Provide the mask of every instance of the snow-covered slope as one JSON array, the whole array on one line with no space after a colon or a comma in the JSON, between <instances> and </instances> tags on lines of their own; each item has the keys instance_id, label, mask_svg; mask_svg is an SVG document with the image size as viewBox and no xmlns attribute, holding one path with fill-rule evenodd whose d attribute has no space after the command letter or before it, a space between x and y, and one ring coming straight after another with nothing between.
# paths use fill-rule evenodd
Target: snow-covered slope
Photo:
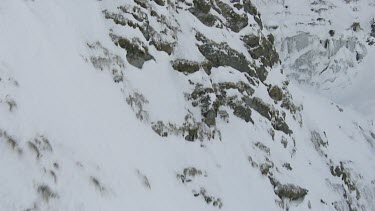
<instances>
[{"instance_id":1,"label":"snow-covered slope","mask_svg":"<svg viewBox=\"0 0 375 211\"><path fill-rule=\"evenodd\" d=\"M274 35L276 39L276 47L280 53L281 58L286 75L293 80L305 86L313 87L317 91L341 104L347 105L359 110L365 116L369 116L373 119L375 118L374 105L375 96L370 91L375 89L374 84L375 49L374 45L375 33L375 24L374 20L375 0L336 0L332 1L320 0L303 0L299 1L279 0L253 0L262 12L262 17L264 24Z\"/></svg>"},{"instance_id":2,"label":"snow-covered slope","mask_svg":"<svg viewBox=\"0 0 375 211\"><path fill-rule=\"evenodd\" d=\"M207 0L154 1L140 0L1 0L0 8L0 210L231 210L375 210L375 126L352 107L335 104L338 99L325 97L288 79L283 73L288 71L285 52L279 49L281 38L273 36L262 20L266 19L250 1ZM368 50L362 68L371 76ZM351 99L357 92L341 95L343 102ZM360 83L352 84L358 90L363 89ZM372 82L363 74L362 81Z\"/></svg>"}]
</instances>

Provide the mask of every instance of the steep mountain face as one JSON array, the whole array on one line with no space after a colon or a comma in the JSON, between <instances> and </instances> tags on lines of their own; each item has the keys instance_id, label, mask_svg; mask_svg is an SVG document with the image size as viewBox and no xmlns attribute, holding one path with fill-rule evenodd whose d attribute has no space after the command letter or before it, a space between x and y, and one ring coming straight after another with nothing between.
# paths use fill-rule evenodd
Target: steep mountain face
<instances>
[{"instance_id":1,"label":"steep mountain face","mask_svg":"<svg viewBox=\"0 0 375 211\"><path fill-rule=\"evenodd\" d=\"M373 96L368 94L375 88L372 82L375 78L373 73L374 61L374 14L375 2L371 0L336 0L332 1L316 0L304 0L296 2L285 0L255 0L254 4L262 11L262 18L265 26L276 38L276 47L280 55L286 75L297 83L313 88L322 94L342 104L354 107L366 115L375 117Z\"/></svg>"},{"instance_id":2,"label":"steep mountain face","mask_svg":"<svg viewBox=\"0 0 375 211\"><path fill-rule=\"evenodd\" d=\"M358 79L353 79L351 71L370 70L375 26L361 24L373 14L363 12L359 24L348 25L351 34L340 30L345 24L332 23L329 18L335 14L345 17L344 12L355 5L366 11L371 2L346 2L304 1L287 3L283 1L217 0L80 0L1 0L0 5L0 168L0 210L267 210L375 210L375 128L372 122L347 104L341 105L333 95L338 93L338 87L363 89ZM318 93L301 85L301 81L306 85L318 86ZM353 97L354 91L352 95L339 93L342 99ZM365 102L372 106L373 97ZM316 22L310 23L312 18L319 18ZM372 82L362 74L364 81Z\"/></svg>"}]
</instances>

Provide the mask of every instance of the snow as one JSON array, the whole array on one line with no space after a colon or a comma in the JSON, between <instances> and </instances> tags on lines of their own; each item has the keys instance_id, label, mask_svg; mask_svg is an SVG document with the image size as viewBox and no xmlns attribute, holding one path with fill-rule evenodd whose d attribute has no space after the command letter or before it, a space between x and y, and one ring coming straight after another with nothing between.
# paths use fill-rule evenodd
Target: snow
<instances>
[{"instance_id":1,"label":"snow","mask_svg":"<svg viewBox=\"0 0 375 211\"><path fill-rule=\"evenodd\" d=\"M293 120L289 112L287 121L294 132L293 136L288 136L277 130L273 141L268 132L271 128L270 122L253 110L252 117L256 124L244 122L229 111L229 123L219 120L216 127L221 130L222 139L189 142L178 136L159 137L150 126L150 122L161 121L182 125L188 110L198 117L199 110L186 101L184 94L192 89L187 79L207 85L216 83L246 81L245 75L230 67L213 68L210 77L203 70L187 76L172 69L169 62L177 57L199 61L205 60L195 47L194 30L203 31L207 37L218 42L228 41L228 45L250 57L238 34L222 29L211 29L201 24L187 11L178 14L171 11L180 25L179 40L175 54L170 56L153 48L149 49L155 60L146 62L141 70L127 63L125 51L112 43L108 34L108 28L114 28L113 23L103 18L102 10L114 8L119 4L135 4L131 1L55 0L1 0L0 8L0 132L4 132L14 138L22 152L18 152L9 145L4 134L0 135L0 210L65 210L218 210L218 208L207 204L201 196L194 197L193 192L204 188L209 195L221 199L223 203L221 210L282 210L275 202L278 198L268 178L250 165L249 156L260 165L268 158L279 168L274 174L281 183L292 183L309 190L308 194L301 202L290 202L290 210L308 210L308 201L312 203L312 210L334 210L333 206L321 204L320 198L330 202L341 200L340 193L327 183L341 184L340 178L333 178L328 167L328 160L318 154L310 140L311 131L325 132L329 145L326 150L330 160L336 165L341 161L351 160L353 168L365 178L357 181L359 188L368 188L363 200L367 210L375 209L375 188L372 182L375 170L374 141L370 134L375 128L367 119L375 118L374 76L373 49L369 51L362 63L356 66L358 74L345 89L332 89L324 94L292 82L289 88L297 105L303 104L303 127ZM125 61L124 82L115 84L109 71L95 69L88 58L93 54L86 44L98 42ZM137 91L141 93L149 100L145 107L149 115L148 121L140 121L126 101L127 96ZM36 136L47 136L53 151L43 151L39 159L30 148L30 144ZM207 173L207 177L196 177L192 183L182 183L177 177L186 167L194 167ZM280 66L275 66L266 82L280 85L287 78L280 73ZM254 94L268 103L275 103L268 95L266 86L261 83ZM56 196L46 200L38 189L42 185L48 185ZM142 36L138 31L119 29L114 31L130 37ZM258 141L272 149L269 156L254 146ZM10 112L6 99L13 99L16 103L14 110ZM285 161L291 164L293 171L288 171L281 167ZM289 143L285 149L280 141L285 136ZM254 33L253 29L248 28L240 33ZM337 110L336 103L343 107L344 113ZM291 9L301 8L297 3ZM270 17L264 12L263 19ZM168 11L160 9L166 16ZM145 177L150 186L145 185Z\"/></svg>"}]
</instances>

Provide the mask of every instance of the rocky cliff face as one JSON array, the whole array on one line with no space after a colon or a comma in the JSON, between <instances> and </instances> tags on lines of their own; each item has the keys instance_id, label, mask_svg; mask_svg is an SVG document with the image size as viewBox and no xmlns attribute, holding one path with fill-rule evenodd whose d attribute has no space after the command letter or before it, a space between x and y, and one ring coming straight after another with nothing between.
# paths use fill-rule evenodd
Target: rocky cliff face
<instances>
[{"instance_id":1,"label":"rocky cliff face","mask_svg":"<svg viewBox=\"0 0 375 211\"><path fill-rule=\"evenodd\" d=\"M374 126L358 112L315 93L301 88L297 81L318 84L324 88L338 74L346 74L367 56L373 32L362 33L356 24L351 25L353 32L365 34L367 42L354 36L339 36L337 30L328 31L326 40L308 31L298 32L298 24L292 26L289 33L281 33L287 26L273 24L269 15L281 8L284 12L289 9L285 2L265 2L245 0L153 0L99 1L83 0L78 3L72 0L57 1L24 1L4 0L0 5L0 28L4 33L0 43L4 48L0 50L0 113L3 117L0 121L0 166L5 170L0 179L0 210L196 210L374 210L375 206ZM318 14L321 5L331 8L330 4L323 2L310 3L312 14ZM328 28L329 20L317 20L324 28ZM303 19L301 23L306 30L310 24Z\"/></svg>"}]
</instances>

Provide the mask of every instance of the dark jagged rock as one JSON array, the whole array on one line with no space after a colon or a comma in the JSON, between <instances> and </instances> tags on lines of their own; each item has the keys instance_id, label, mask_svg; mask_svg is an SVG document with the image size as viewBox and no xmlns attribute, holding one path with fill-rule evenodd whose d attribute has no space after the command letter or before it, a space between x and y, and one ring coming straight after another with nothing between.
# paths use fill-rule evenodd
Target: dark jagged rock
<instances>
[{"instance_id":1,"label":"dark jagged rock","mask_svg":"<svg viewBox=\"0 0 375 211\"><path fill-rule=\"evenodd\" d=\"M192 115L188 114L185 118L185 122L180 126L170 123L165 124L161 121L155 122L152 123L152 128L156 133L162 137L168 137L169 135L182 136L186 141L190 141L192 142L198 140L202 141L205 140L217 139L221 140L221 132L214 127L210 128L206 124L202 122L198 122L194 119Z\"/></svg>"},{"instance_id":2,"label":"dark jagged rock","mask_svg":"<svg viewBox=\"0 0 375 211\"><path fill-rule=\"evenodd\" d=\"M37 189L37 191L40 195L44 201L49 202L51 199L59 197L58 196L58 194L51 190L51 188L47 185L39 185Z\"/></svg>"},{"instance_id":3,"label":"dark jagged rock","mask_svg":"<svg viewBox=\"0 0 375 211\"><path fill-rule=\"evenodd\" d=\"M204 118L203 122L204 121L208 126L214 126L216 125L216 121L217 113L214 109L209 109L208 111L203 114Z\"/></svg>"},{"instance_id":4,"label":"dark jagged rock","mask_svg":"<svg viewBox=\"0 0 375 211\"><path fill-rule=\"evenodd\" d=\"M241 15L235 12L232 7L219 0L216 0L216 3L218 7L218 12L222 14L226 20L227 21L226 26L235 32L239 32L240 31L248 25L248 19L246 15Z\"/></svg>"},{"instance_id":5,"label":"dark jagged rock","mask_svg":"<svg viewBox=\"0 0 375 211\"><path fill-rule=\"evenodd\" d=\"M177 178L181 180L182 183L187 183L191 182L197 177L203 176L207 177L206 173L203 172L203 171L194 167L187 167L189 168L184 168L183 172L179 174L177 174ZM204 173L204 175L202 174Z\"/></svg>"},{"instance_id":6,"label":"dark jagged rock","mask_svg":"<svg viewBox=\"0 0 375 211\"><path fill-rule=\"evenodd\" d=\"M197 62L180 59L172 62L172 67L176 70L180 72L182 72L186 74L190 74L199 71L200 67L199 63Z\"/></svg>"},{"instance_id":7,"label":"dark jagged rock","mask_svg":"<svg viewBox=\"0 0 375 211\"><path fill-rule=\"evenodd\" d=\"M279 63L279 56L276 50L273 45L274 39L273 35L269 35L268 38L255 36L256 35L246 35L242 37L242 40L247 48L249 53L253 59L260 59L263 65L260 67L271 67L277 63ZM262 81L266 80L264 78Z\"/></svg>"},{"instance_id":8,"label":"dark jagged rock","mask_svg":"<svg viewBox=\"0 0 375 211\"><path fill-rule=\"evenodd\" d=\"M260 45L260 37L253 35L247 35L242 38L243 41L248 47L253 48L254 48Z\"/></svg>"},{"instance_id":9,"label":"dark jagged rock","mask_svg":"<svg viewBox=\"0 0 375 211\"><path fill-rule=\"evenodd\" d=\"M161 6L165 6L165 0L153 0L154 2Z\"/></svg>"},{"instance_id":10,"label":"dark jagged rock","mask_svg":"<svg viewBox=\"0 0 375 211\"><path fill-rule=\"evenodd\" d=\"M351 26L352 30L355 32L359 32L361 29L362 31L362 29L359 22L354 22Z\"/></svg>"},{"instance_id":11,"label":"dark jagged rock","mask_svg":"<svg viewBox=\"0 0 375 211\"><path fill-rule=\"evenodd\" d=\"M255 143L255 146L264 152L268 155L270 155L270 148L266 146L260 142L256 142L258 143Z\"/></svg>"},{"instance_id":12,"label":"dark jagged rock","mask_svg":"<svg viewBox=\"0 0 375 211\"><path fill-rule=\"evenodd\" d=\"M188 96L188 100L192 100L192 104L194 107L199 106L201 109L201 113L204 118L203 121L208 125L213 127L216 123L216 119L218 115L218 111L221 106L228 106L233 110L233 114L238 117L248 122L254 123L251 117L251 110L249 106L245 104L244 97L250 96L254 93L254 89L250 87L250 85L244 82L240 81L236 83L230 82L225 82L211 85L213 86L204 88L201 84L197 84L193 92ZM225 92L230 89L235 89L241 93L242 97L240 96L235 97L235 96L228 97ZM215 100L211 100L211 94L215 94Z\"/></svg>"},{"instance_id":13,"label":"dark jagged rock","mask_svg":"<svg viewBox=\"0 0 375 211\"><path fill-rule=\"evenodd\" d=\"M271 106L263 102L260 98L256 97L255 97L251 99L247 99L247 104L252 108L255 110L261 115L269 120L271 120L272 119L271 112L272 109Z\"/></svg>"},{"instance_id":14,"label":"dark jagged rock","mask_svg":"<svg viewBox=\"0 0 375 211\"><path fill-rule=\"evenodd\" d=\"M276 101L281 101L283 98L283 92L281 88L277 86L273 86L268 90L270 91L268 91L271 98Z\"/></svg>"},{"instance_id":15,"label":"dark jagged rock","mask_svg":"<svg viewBox=\"0 0 375 211\"><path fill-rule=\"evenodd\" d=\"M277 63L279 62L279 56L276 50L273 45L274 39L273 35L268 36L268 39L264 37L260 37L253 35L246 35L242 37L242 40L247 48L249 53L253 59L258 59L261 61L261 65L255 67L256 72L260 80L262 81L266 80L266 79L268 75L267 67L271 67Z\"/></svg>"},{"instance_id":16,"label":"dark jagged rock","mask_svg":"<svg viewBox=\"0 0 375 211\"><path fill-rule=\"evenodd\" d=\"M103 11L104 14L106 19L108 19L114 21L114 23L120 25L125 26L127 25L134 28L137 26L132 22L128 20L122 15L121 14L111 13L105 10L106 11Z\"/></svg>"},{"instance_id":17,"label":"dark jagged rock","mask_svg":"<svg viewBox=\"0 0 375 211\"><path fill-rule=\"evenodd\" d=\"M215 207L218 207L220 209L222 208L223 204L222 200L219 198L212 196L208 195L207 191L203 188L201 188L199 193L194 193L194 196L202 196L205 201L207 204L211 204Z\"/></svg>"},{"instance_id":18,"label":"dark jagged rock","mask_svg":"<svg viewBox=\"0 0 375 211\"><path fill-rule=\"evenodd\" d=\"M290 130L283 117L280 116L280 112L272 107L271 105L267 104L257 97L253 97L255 98L250 98L246 99L246 103L253 109L255 110L261 115L271 121L272 127L276 130L282 131L286 134L290 134L294 133Z\"/></svg>"},{"instance_id":19,"label":"dark jagged rock","mask_svg":"<svg viewBox=\"0 0 375 211\"><path fill-rule=\"evenodd\" d=\"M375 37L375 18L374 18L371 24L371 31L370 35L373 37Z\"/></svg>"},{"instance_id":20,"label":"dark jagged rock","mask_svg":"<svg viewBox=\"0 0 375 211\"><path fill-rule=\"evenodd\" d=\"M210 62L204 62L200 63L183 59L178 59L172 62L172 64L173 69L174 69L185 74L190 74L198 71L202 68L207 74L211 74L210 73L212 66Z\"/></svg>"},{"instance_id":21,"label":"dark jagged rock","mask_svg":"<svg viewBox=\"0 0 375 211\"><path fill-rule=\"evenodd\" d=\"M119 37L113 35L112 38L116 44L127 51L127 53L126 57L129 63L134 66L141 69L146 61L153 60L154 60L154 57L148 53L148 48L143 45L138 39L129 40L125 38Z\"/></svg>"},{"instance_id":22,"label":"dark jagged rock","mask_svg":"<svg viewBox=\"0 0 375 211\"><path fill-rule=\"evenodd\" d=\"M124 26L129 26L135 29L138 28L141 32L146 40L149 41L149 45L153 45L159 51L163 51L171 55L173 51L176 44L175 42L171 42L163 39L163 34L168 34L177 39L175 35L177 29L170 24L167 19L164 15L159 15L156 11L151 12L151 16L148 15L148 13L144 12L142 8L136 6L131 9L127 7L121 6L117 8L120 11L116 13L112 13L108 11L103 11L106 19L111 19L117 24ZM150 24L150 18L154 19L163 26L161 31L156 31ZM137 4L144 8L149 8L148 2L144 1L138 1ZM136 21L125 18L124 14L131 14Z\"/></svg>"},{"instance_id":23,"label":"dark jagged rock","mask_svg":"<svg viewBox=\"0 0 375 211\"><path fill-rule=\"evenodd\" d=\"M255 72L250 66L250 64L245 55L229 47L228 43L216 43L206 38L201 34L197 32L196 39L203 42L203 44L197 46L199 50L204 57L212 63L213 67L225 66L229 66L241 72L245 72L252 76L256 76Z\"/></svg>"},{"instance_id":24,"label":"dark jagged rock","mask_svg":"<svg viewBox=\"0 0 375 211\"><path fill-rule=\"evenodd\" d=\"M314 131L312 131L311 134L311 140L314 145L315 148L320 154L325 156L326 157L327 157L326 153L324 151L324 147L325 149L328 145L328 142L324 141L318 132Z\"/></svg>"},{"instance_id":25,"label":"dark jagged rock","mask_svg":"<svg viewBox=\"0 0 375 211\"><path fill-rule=\"evenodd\" d=\"M194 3L194 7L190 8L189 11L195 16L204 24L207 26L211 27L214 26L216 21L218 21L218 17L215 16L210 13L211 7L211 2L206 0L194 0L193 3Z\"/></svg>"},{"instance_id":26,"label":"dark jagged rock","mask_svg":"<svg viewBox=\"0 0 375 211\"><path fill-rule=\"evenodd\" d=\"M93 50L99 51L103 54L101 55L93 55L89 58L94 67L102 71L104 70L108 70L112 73L113 79L116 83L122 82L124 77L123 78L123 74L122 70L125 66L123 59L119 56L111 53L108 49L103 47L100 42L98 42L91 44L87 44L89 48Z\"/></svg>"},{"instance_id":27,"label":"dark jagged rock","mask_svg":"<svg viewBox=\"0 0 375 211\"><path fill-rule=\"evenodd\" d=\"M255 21L257 22L261 29L263 29L263 24L261 20L260 14L257 9L252 3L251 0L244 0L243 3L244 11L248 13L253 16Z\"/></svg>"},{"instance_id":28,"label":"dark jagged rock","mask_svg":"<svg viewBox=\"0 0 375 211\"><path fill-rule=\"evenodd\" d=\"M254 123L252 119L251 118L251 109L247 107L239 105L236 105L234 108L233 114L238 117L244 120L246 121L244 122L250 122Z\"/></svg>"},{"instance_id":29,"label":"dark jagged rock","mask_svg":"<svg viewBox=\"0 0 375 211\"><path fill-rule=\"evenodd\" d=\"M147 8L147 0L134 0L134 2L144 8Z\"/></svg>"},{"instance_id":30,"label":"dark jagged rock","mask_svg":"<svg viewBox=\"0 0 375 211\"><path fill-rule=\"evenodd\" d=\"M268 175L268 172L269 174L271 167L272 169L272 166L266 163L264 163L259 166L261 167L259 167L262 174L263 175Z\"/></svg>"},{"instance_id":31,"label":"dark jagged rock","mask_svg":"<svg viewBox=\"0 0 375 211\"><path fill-rule=\"evenodd\" d=\"M197 128L192 128L187 130L188 134L185 136L185 140L187 141L191 141L191 142L195 141L198 137L198 132Z\"/></svg>"},{"instance_id":32,"label":"dark jagged rock","mask_svg":"<svg viewBox=\"0 0 375 211\"><path fill-rule=\"evenodd\" d=\"M284 163L282 166L287 169L287 170L292 171L293 169L290 164L291 163Z\"/></svg>"},{"instance_id":33,"label":"dark jagged rock","mask_svg":"<svg viewBox=\"0 0 375 211\"><path fill-rule=\"evenodd\" d=\"M348 187L349 191L357 193L356 194L357 201L360 197L360 193L355 182L351 177L351 174L349 170L345 167L343 162L340 162L340 165L336 166L331 166L330 169L332 175L338 177L340 177L346 186Z\"/></svg>"},{"instance_id":34,"label":"dark jagged rock","mask_svg":"<svg viewBox=\"0 0 375 211\"><path fill-rule=\"evenodd\" d=\"M144 106L148 104L149 102L145 97L144 95L138 92L134 92L126 98L126 101L131 107L135 113L137 118L142 121L145 120L147 121L148 119L149 114L148 113L144 108Z\"/></svg>"},{"instance_id":35,"label":"dark jagged rock","mask_svg":"<svg viewBox=\"0 0 375 211\"><path fill-rule=\"evenodd\" d=\"M292 184L277 184L274 190L276 195L278 195L281 199L286 198L292 200L297 200L302 199L307 195L308 191L308 190Z\"/></svg>"},{"instance_id":36,"label":"dark jagged rock","mask_svg":"<svg viewBox=\"0 0 375 211\"><path fill-rule=\"evenodd\" d=\"M332 38L335 34L335 31L333 30L329 30L329 33Z\"/></svg>"}]
</instances>

